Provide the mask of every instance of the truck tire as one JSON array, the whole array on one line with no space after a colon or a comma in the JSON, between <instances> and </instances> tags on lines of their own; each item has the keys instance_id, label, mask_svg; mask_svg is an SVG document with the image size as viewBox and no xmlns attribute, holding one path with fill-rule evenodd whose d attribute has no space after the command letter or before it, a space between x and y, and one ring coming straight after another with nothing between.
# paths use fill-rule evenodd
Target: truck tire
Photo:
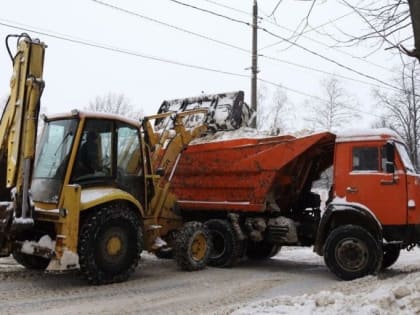
<instances>
[{"instance_id":1,"label":"truck tire","mask_svg":"<svg viewBox=\"0 0 420 315\"><path fill-rule=\"evenodd\" d=\"M372 274L376 274L379 270L382 264L383 253L379 242L366 230L360 226L352 225L346 225L338 227L331 232L326 241L324 249L324 259L327 266L335 275L344 280L351 280Z\"/></svg>"},{"instance_id":2,"label":"truck tire","mask_svg":"<svg viewBox=\"0 0 420 315\"><path fill-rule=\"evenodd\" d=\"M33 270L45 270L47 267L50 261L51 260L43 257L41 257L27 254L15 251L12 254L13 258L21 265L28 269Z\"/></svg>"},{"instance_id":3,"label":"truck tire","mask_svg":"<svg viewBox=\"0 0 420 315\"><path fill-rule=\"evenodd\" d=\"M387 268L394 264L398 259L400 254L400 248L398 245L386 244L383 249L383 259L381 269L382 270Z\"/></svg>"},{"instance_id":4,"label":"truck tire","mask_svg":"<svg viewBox=\"0 0 420 315\"><path fill-rule=\"evenodd\" d=\"M246 253L246 254L249 259L256 260L263 260L268 259L274 256L280 251L281 247L280 245L275 244L264 241L256 242L250 241L247 246Z\"/></svg>"},{"instance_id":5,"label":"truck tire","mask_svg":"<svg viewBox=\"0 0 420 315\"><path fill-rule=\"evenodd\" d=\"M212 241L212 251L210 255L208 264L212 266L221 267L232 267L238 262L242 255L243 249L242 251L243 246L241 241L237 239L237 237L229 221L222 219L212 219L205 222L206 227L209 229Z\"/></svg>"},{"instance_id":6,"label":"truck tire","mask_svg":"<svg viewBox=\"0 0 420 315\"><path fill-rule=\"evenodd\" d=\"M179 267L184 270L193 271L202 269L206 267L212 248L210 232L201 222L192 221L184 224L182 228L178 231L176 239L175 238L174 249L175 259Z\"/></svg>"},{"instance_id":7,"label":"truck tire","mask_svg":"<svg viewBox=\"0 0 420 315\"><path fill-rule=\"evenodd\" d=\"M97 210L85 219L80 229L78 250L79 256L80 270L85 279L91 284L104 284L125 281L136 268L138 264L143 247L143 239L141 221L138 215L125 205L110 204Z\"/></svg>"}]
</instances>

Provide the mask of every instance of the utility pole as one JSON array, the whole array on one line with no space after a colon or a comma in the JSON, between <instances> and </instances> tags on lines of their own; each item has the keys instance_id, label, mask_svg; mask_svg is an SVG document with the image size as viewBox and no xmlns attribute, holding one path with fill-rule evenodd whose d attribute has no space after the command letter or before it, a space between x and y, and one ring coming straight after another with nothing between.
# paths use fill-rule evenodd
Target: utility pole
<instances>
[{"instance_id":1,"label":"utility pole","mask_svg":"<svg viewBox=\"0 0 420 315\"><path fill-rule=\"evenodd\" d=\"M252 64L251 71L252 69L251 88L251 108L254 113L254 117L251 123L251 127L256 128L257 126L257 83L258 65L257 61L258 57L257 39L258 31L258 7L257 0L254 0L253 9L252 37Z\"/></svg>"}]
</instances>

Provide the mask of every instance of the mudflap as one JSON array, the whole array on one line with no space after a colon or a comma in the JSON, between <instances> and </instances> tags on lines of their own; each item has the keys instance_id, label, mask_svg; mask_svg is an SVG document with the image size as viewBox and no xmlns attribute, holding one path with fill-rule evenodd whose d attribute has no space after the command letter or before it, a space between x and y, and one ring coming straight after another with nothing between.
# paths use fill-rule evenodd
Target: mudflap
<instances>
[{"instance_id":1,"label":"mudflap","mask_svg":"<svg viewBox=\"0 0 420 315\"><path fill-rule=\"evenodd\" d=\"M191 115L185 118L184 124L186 128L194 128L196 125L204 122L207 126L209 131L216 132L226 130L233 130L248 126L252 119L252 112L250 108L244 101L244 91L238 91L236 92L202 95L195 97L176 99L163 102L159 109L158 113L165 113L169 112L178 113L200 108L208 109L208 114L201 114ZM170 129L173 127L170 117L166 118L155 120L155 126L157 130L166 129Z\"/></svg>"}]
</instances>

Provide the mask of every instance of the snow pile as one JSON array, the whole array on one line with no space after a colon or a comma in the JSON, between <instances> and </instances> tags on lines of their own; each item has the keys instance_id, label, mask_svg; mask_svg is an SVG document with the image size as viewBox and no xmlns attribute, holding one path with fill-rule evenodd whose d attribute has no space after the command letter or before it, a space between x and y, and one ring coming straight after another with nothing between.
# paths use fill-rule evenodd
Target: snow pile
<instances>
[{"instance_id":1,"label":"snow pile","mask_svg":"<svg viewBox=\"0 0 420 315\"><path fill-rule=\"evenodd\" d=\"M53 259L48 266L47 270L50 271L63 271L67 270L76 269L80 267L79 262L79 256L75 253L71 251L66 248L64 248L63 254L61 258L59 259Z\"/></svg>"},{"instance_id":2,"label":"snow pile","mask_svg":"<svg viewBox=\"0 0 420 315\"><path fill-rule=\"evenodd\" d=\"M210 142L215 141L219 141L236 139L247 138L264 138L272 136L269 131L260 131L254 128L246 127L242 127L236 130L224 131L219 131L215 133L211 133L203 137L193 140L190 144L197 144Z\"/></svg>"},{"instance_id":3,"label":"snow pile","mask_svg":"<svg viewBox=\"0 0 420 315\"><path fill-rule=\"evenodd\" d=\"M420 314L420 272L415 272L397 280L392 277L388 279L381 279L371 276L348 282L340 282L335 290L323 291L315 294L298 296L293 297L289 296L282 296L241 306L231 314L239 315L248 314L309 314L313 315L320 314L326 315L341 314L361 314L384 315L398 314L403 315Z\"/></svg>"},{"instance_id":4,"label":"snow pile","mask_svg":"<svg viewBox=\"0 0 420 315\"><path fill-rule=\"evenodd\" d=\"M207 113L188 115L182 121L187 128L193 128L198 126L205 122L209 129L216 130L232 130L249 125L252 116L252 112L250 108L244 101L244 91L237 91L226 93L201 95L196 97L191 97L180 99L176 99L163 102L157 113L167 113L169 112L178 113L196 109L207 109ZM170 116L165 118L156 120L156 129L160 130L173 127L173 123Z\"/></svg>"},{"instance_id":5,"label":"snow pile","mask_svg":"<svg viewBox=\"0 0 420 315\"><path fill-rule=\"evenodd\" d=\"M31 255L34 254L35 248L36 247L40 247L47 248L51 250L54 250L55 246L55 241L53 241L49 235L43 235L38 242L32 241L24 241L22 245L21 252L27 254Z\"/></svg>"}]
</instances>

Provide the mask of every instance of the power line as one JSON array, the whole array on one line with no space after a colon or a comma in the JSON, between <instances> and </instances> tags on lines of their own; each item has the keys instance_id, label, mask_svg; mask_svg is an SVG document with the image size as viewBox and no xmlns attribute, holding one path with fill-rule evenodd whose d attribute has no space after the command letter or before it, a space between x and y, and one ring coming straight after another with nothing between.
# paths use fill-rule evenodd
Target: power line
<instances>
[{"instance_id":1,"label":"power line","mask_svg":"<svg viewBox=\"0 0 420 315\"><path fill-rule=\"evenodd\" d=\"M293 42L264 28L263 27L259 27L259 29L268 34L275 37L282 39L299 48L311 54L321 58L342 68L357 74L378 82L384 85L392 88L396 90L401 90L400 88L393 86L393 85L374 77L370 75L368 75L357 70L351 68L335 60L318 53L303 46L295 42Z\"/></svg>"},{"instance_id":2,"label":"power line","mask_svg":"<svg viewBox=\"0 0 420 315\"><path fill-rule=\"evenodd\" d=\"M246 11L235 8L212 0L201 0L210 3L217 6L221 7L237 12L250 16L252 16L252 14ZM258 16L259 19L264 19L260 16Z\"/></svg>"},{"instance_id":3,"label":"power line","mask_svg":"<svg viewBox=\"0 0 420 315\"><path fill-rule=\"evenodd\" d=\"M288 87L262 78L259 78L258 80L265 83L278 87L282 88L293 93L321 101L321 102L329 104L331 102L320 97L307 93L294 89ZM373 116L378 118L382 118L382 116L358 109L359 108L354 108L349 106L343 105L343 107L345 107L354 111L357 112L368 115Z\"/></svg>"},{"instance_id":4,"label":"power line","mask_svg":"<svg viewBox=\"0 0 420 315\"><path fill-rule=\"evenodd\" d=\"M354 10L338 17L325 23L321 24L306 31L301 34L297 34L290 37L289 40L292 40L299 36L301 36L306 39L319 45L333 50L339 53L361 61L394 74L394 71L383 66L370 61L337 48L338 47L333 47L323 42L309 36L305 35L310 32L318 29L327 25L335 22L341 19L354 14ZM268 23L273 25L281 29L283 29L291 33L295 32L289 28L273 22L263 19ZM267 49L278 45L284 42L284 40L281 40L263 47L259 49L259 51Z\"/></svg>"},{"instance_id":5,"label":"power line","mask_svg":"<svg viewBox=\"0 0 420 315\"><path fill-rule=\"evenodd\" d=\"M333 59L311 50L299 44L279 35L272 32L263 27L259 27L257 28L270 35L283 40L303 50L321 58L342 68L357 74L378 82L384 85L392 88L397 90L401 90L401 89L381 80L370 75L365 74L359 71L353 69ZM235 22L245 24L249 26L250 24L246 22L228 17L224 15L219 14L209 10L200 8L192 5L187 4L177 0L168 0L175 3L183 5L201 11Z\"/></svg>"},{"instance_id":6,"label":"power line","mask_svg":"<svg viewBox=\"0 0 420 315\"><path fill-rule=\"evenodd\" d=\"M355 14L354 10L347 13L327 22L317 26L307 31L302 34L292 36L290 39L291 40L298 36L301 36L308 40L327 48L332 49L342 54L361 61L391 73L395 72L381 65L379 65L373 62L339 49L335 47L332 47L324 43L309 36L303 35L312 31L325 26L333 23L348 16ZM209 3L241 13L252 16L250 13L239 9L228 6L212 0L201 0ZM259 16L259 19L279 28L287 31L293 33L294 31L288 28L277 23L271 21ZM283 40L271 44L263 47L259 49L259 51L267 49L277 45L285 41Z\"/></svg>"},{"instance_id":7,"label":"power line","mask_svg":"<svg viewBox=\"0 0 420 315\"><path fill-rule=\"evenodd\" d=\"M39 34L57 39L82 45L101 49L133 56L151 60L170 64L175 65L186 67L194 69L218 73L227 75L248 78L251 76L242 74L206 67L203 66L190 64L159 57L146 54L139 52L135 52L116 47L106 45L82 39L71 38L71 36L59 34L55 35L44 31L38 31L30 28L19 26L15 26L4 22L0 22L0 25L15 29L22 30Z\"/></svg>"},{"instance_id":8,"label":"power line","mask_svg":"<svg viewBox=\"0 0 420 315\"><path fill-rule=\"evenodd\" d=\"M164 22L160 20L143 15L136 12L125 9L99 0L89 0L103 6L134 16L139 18L144 19L157 24L182 32L204 39L210 41L214 42L218 44L246 52L250 52L245 49L223 41L215 39L205 35L197 33L175 25Z\"/></svg>"},{"instance_id":9,"label":"power line","mask_svg":"<svg viewBox=\"0 0 420 315\"><path fill-rule=\"evenodd\" d=\"M200 11L219 17L238 23L246 25L250 27L252 26L251 23L241 20L237 19L209 10L202 8L189 4L176 0L168 0L170 1L178 4L184 6ZM96 0L91 0L94 1Z\"/></svg>"},{"instance_id":10,"label":"power line","mask_svg":"<svg viewBox=\"0 0 420 315\"><path fill-rule=\"evenodd\" d=\"M380 88L384 88L384 86L375 84L365 81L353 78L338 74L333 73L323 70L312 67L299 64L278 58L265 55L260 55L258 56L266 59L275 61L287 64L296 67L316 72L328 75L331 75L342 79L360 83L374 87Z\"/></svg>"},{"instance_id":11,"label":"power line","mask_svg":"<svg viewBox=\"0 0 420 315\"><path fill-rule=\"evenodd\" d=\"M185 29L175 25L142 15L136 12L125 9L124 8L109 4L99 0L90 0L96 3L118 11L127 14L147 20L170 28L179 31L192 35L235 49L248 54L252 54L250 50L222 41ZM269 60L276 61L304 69L338 77L343 79L381 88L382 87L365 81L360 80L337 74L335 74L322 70L298 64L267 55L258 55L261 57Z\"/></svg>"},{"instance_id":12,"label":"power line","mask_svg":"<svg viewBox=\"0 0 420 315\"><path fill-rule=\"evenodd\" d=\"M128 55L142 58L154 61L190 68L197 70L201 70L206 71L249 79L251 76L238 73L230 72L207 67L180 62L136 52L129 51L118 47L109 46L84 39L77 38L73 36L58 33L54 34L47 30L40 31L33 28L35 27L18 26L12 25L9 23L5 23L0 20L0 25L10 28L22 31L30 32L68 42L85 46L104 50ZM257 80L278 87L280 87L288 91L320 101L328 103L328 101L317 96L294 89L288 87L262 78ZM371 113L358 110L359 112L379 117Z\"/></svg>"},{"instance_id":13,"label":"power line","mask_svg":"<svg viewBox=\"0 0 420 315\"><path fill-rule=\"evenodd\" d=\"M310 37L303 35L325 26L333 23L339 20L354 14L354 11L351 11L334 19L307 30L301 34L293 35L290 39L289 37L290 40L294 39L299 36L301 36L305 38L318 44L323 45L325 46L326 44L320 41L318 41ZM285 30L291 33L295 33L292 29L271 21L265 20L268 23ZM285 41L282 40L260 48L260 50L264 50L273 47Z\"/></svg>"}]
</instances>

